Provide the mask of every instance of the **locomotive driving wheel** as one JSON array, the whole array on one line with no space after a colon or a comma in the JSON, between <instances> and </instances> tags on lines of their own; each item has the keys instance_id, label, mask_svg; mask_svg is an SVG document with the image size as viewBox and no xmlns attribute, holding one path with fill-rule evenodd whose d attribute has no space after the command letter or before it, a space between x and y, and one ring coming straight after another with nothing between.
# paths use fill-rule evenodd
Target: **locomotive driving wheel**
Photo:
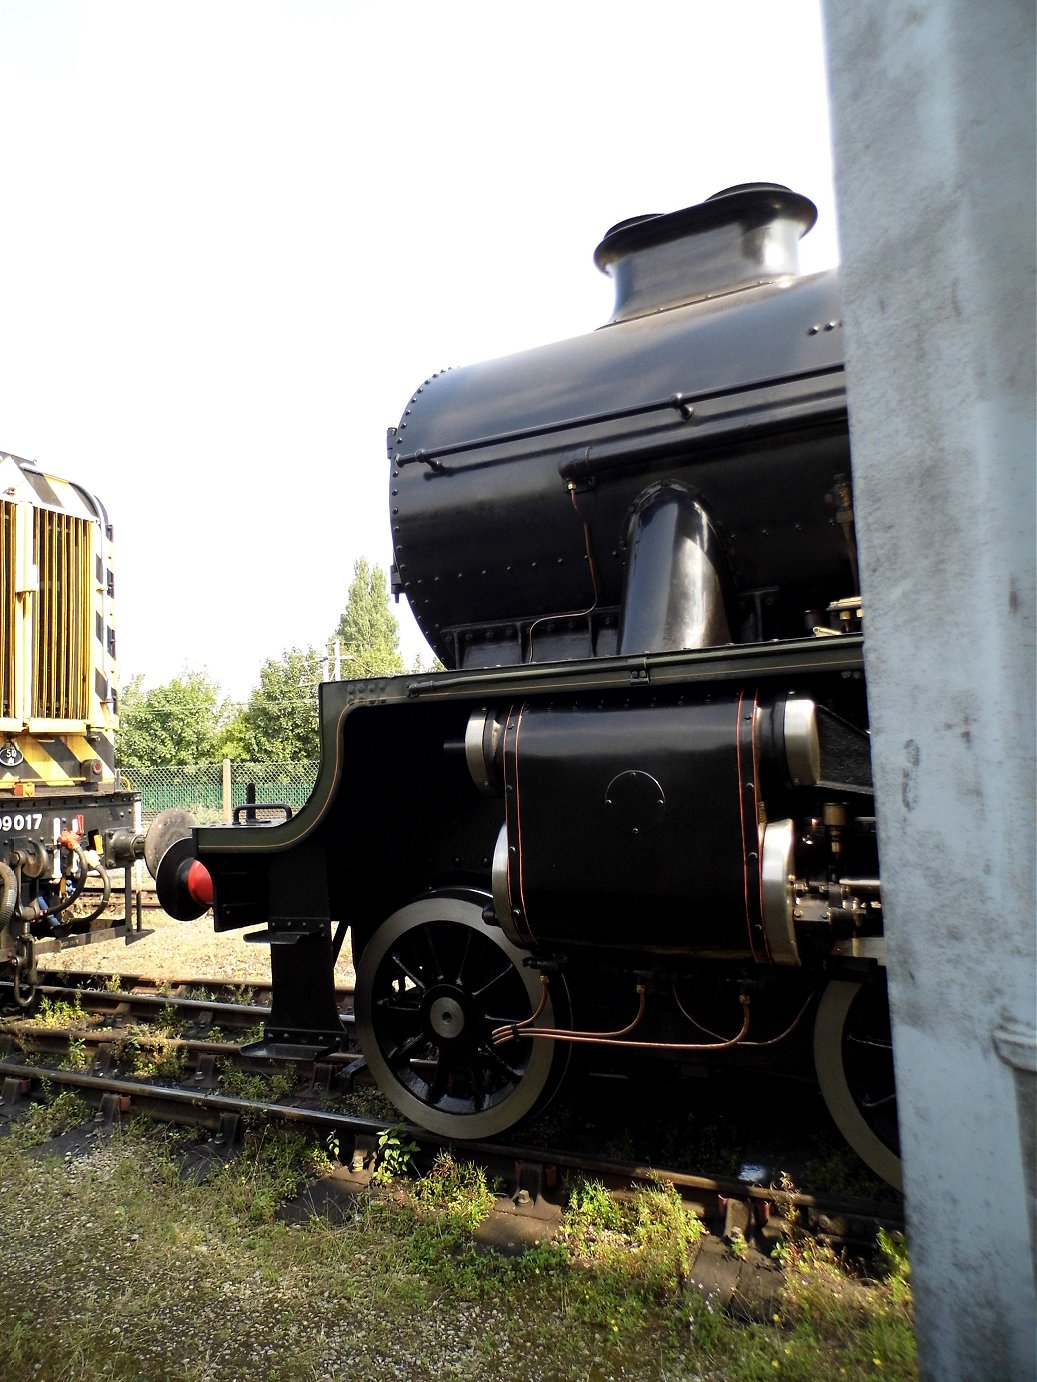
<instances>
[{"instance_id":1,"label":"locomotive driving wheel","mask_svg":"<svg viewBox=\"0 0 1037 1382\"><path fill-rule=\"evenodd\" d=\"M866 983L844 980L830 980L818 1005L814 1029L814 1058L818 1082L832 1118L851 1147L873 1171L899 1191L902 1187L891 1032L886 983Z\"/></svg>"},{"instance_id":2,"label":"locomotive driving wheel","mask_svg":"<svg viewBox=\"0 0 1037 1382\"><path fill-rule=\"evenodd\" d=\"M548 1038L510 1040L496 1047L491 1039L494 1029L537 1017L537 1027L553 1027L567 1020L567 998L561 977L552 976L545 1000L539 972L524 965L525 953L510 943L499 929L484 922L482 913L490 898L437 895L411 902L384 922L365 947L357 965L355 1019L361 1050L380 1089L406 1117L436 1133L472 1140L498 1134L543 1105L556 1090L568 1058L568 1045Z\"/></svg>"}]
</instances>

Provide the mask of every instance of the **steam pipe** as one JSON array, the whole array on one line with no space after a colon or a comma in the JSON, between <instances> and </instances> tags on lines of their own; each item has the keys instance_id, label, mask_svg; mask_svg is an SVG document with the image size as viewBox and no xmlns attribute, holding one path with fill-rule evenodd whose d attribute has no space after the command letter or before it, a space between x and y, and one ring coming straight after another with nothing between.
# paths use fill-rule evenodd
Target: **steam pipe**
<instances>
[{"instance_id":1,"label":"steam pipe","mask_svg":"<svg viewBox=\"0 0 1037 1382\"><path fill-rule=\"evenodd\" d=\"M645 490L634 505L629 518L626 538L629 554L623 597L618 649L620 655L714 647L731 642L724 595L723 560L719 540L706 511L683 485L665 482Z\"/></svg>"}]
</instances>

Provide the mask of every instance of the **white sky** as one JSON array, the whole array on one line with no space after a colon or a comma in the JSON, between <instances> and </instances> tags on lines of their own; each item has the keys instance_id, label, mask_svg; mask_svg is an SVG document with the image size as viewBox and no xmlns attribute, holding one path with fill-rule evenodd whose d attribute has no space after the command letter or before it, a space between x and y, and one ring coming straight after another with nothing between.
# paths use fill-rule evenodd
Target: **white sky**
<instances>
[{"instance_id":1,"label":"white sky","mask_svg":"<svg viewBox=\"0 0 1037 1382\"><path fill-rule=\"evenodd\" d=\"M263 660L294 644L323 643L338 618L357 556L390 563L384 438L417 384L433 371L592 330L609 316L612 289L590 258L608 226L635 213L675 210L743 180L781 181L816 200L820 222L801 248L808 272L838 259L819 0L654 0L504 4L349 0L3 0L0 21L0 446L94 489L115 523L120 673L161 683L185 668L205 668L230 696L247 697ZM428 651L400 603L406 658Z\"/></svg>"}]
</instances>

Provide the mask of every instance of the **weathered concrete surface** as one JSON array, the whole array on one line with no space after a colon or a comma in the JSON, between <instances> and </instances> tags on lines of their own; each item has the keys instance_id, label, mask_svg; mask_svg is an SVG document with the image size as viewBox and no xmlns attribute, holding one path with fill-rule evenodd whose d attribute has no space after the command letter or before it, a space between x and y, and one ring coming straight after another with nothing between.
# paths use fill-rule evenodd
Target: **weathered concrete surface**
<instances>
[{"instance_id":1,"label":"weathered concrete surface","mask_svg":"<svg viewBox=\"0 0 1037 1382\"><path fill-rule=\"evenodd\" d=\"M1034 166L1034 17L1032 0L825 0L844 287L851 431L888 935L891 939L891 997L922 1370L934 1382L1035 1378L1033 1215L1036 943L1034 913Z\"/></svg>"}]
</instances>

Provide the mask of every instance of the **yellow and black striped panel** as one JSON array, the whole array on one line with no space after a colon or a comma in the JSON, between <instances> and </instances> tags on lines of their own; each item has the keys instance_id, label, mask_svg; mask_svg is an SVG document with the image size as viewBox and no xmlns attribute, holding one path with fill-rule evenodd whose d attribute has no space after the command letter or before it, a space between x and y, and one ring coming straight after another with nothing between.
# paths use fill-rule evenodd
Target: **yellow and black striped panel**
<instances>
[{"instance_id":1,"label":"yellow and black striped panel","mask_svg":"<svg viewBox=\"0 0 1037 1382\"><path fill-rule=\"evenodd\" d=\"M91 734L90 739L81 734L37 734L23 733L6 737L0 749L0 794L19 785L22 790L40 788L66 788L84 783L99 784L103 789L115 783L114 760L114 745L110 736Z\"/></svg>"}]
</instances>

